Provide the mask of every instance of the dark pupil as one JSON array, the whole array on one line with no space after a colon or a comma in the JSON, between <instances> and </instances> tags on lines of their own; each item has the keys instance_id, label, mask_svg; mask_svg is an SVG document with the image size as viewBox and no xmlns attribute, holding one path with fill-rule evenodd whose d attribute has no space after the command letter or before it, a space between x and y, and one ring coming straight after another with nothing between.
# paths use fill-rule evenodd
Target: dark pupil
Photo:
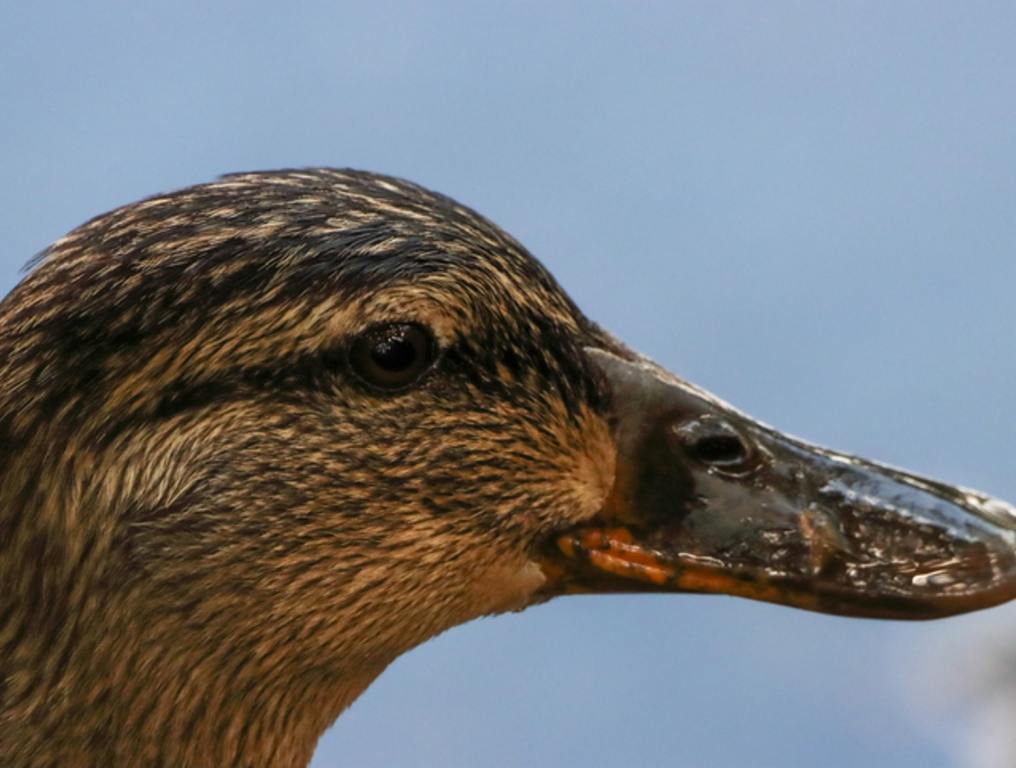
<instances>
[{"instance_id":1,"label":"dark pupil","mask_svg":"<svg viewBox=\"0 0 1016 768\"><path fill-rule=\"evenodd\" d=\"M389 372L400 372L412 366L416 358L416 351L414 345L407 339L402 330L395 330L376 340L371 350L371 358L378 367Z\"/></svg>"}]
</instances>

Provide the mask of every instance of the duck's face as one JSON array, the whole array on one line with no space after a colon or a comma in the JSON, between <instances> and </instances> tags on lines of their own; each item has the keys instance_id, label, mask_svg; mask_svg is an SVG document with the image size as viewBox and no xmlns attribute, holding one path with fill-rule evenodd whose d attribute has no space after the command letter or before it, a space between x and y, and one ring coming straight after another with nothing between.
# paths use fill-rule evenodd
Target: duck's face
<instances>
[{"instance_id":1,"label":"duck's face","mask_svg":"<svg viewBox=\"0 0 1016 768\"><path fill-rule=\"evenodd\" d=\"M19 413L7 427L15 438L48 423L47 440L64 435L63 467L75 467L74 493L116 513L109 539L118 573L167 613L177 608L205 638L237 638L267 660L283 655L306 670L363 669L364 679L411 645L461 621L573 592L650 590L724 592L835 613L925 618L991 605L1016 596L1016 514L1006 504L801 443L765 427L629 351L584 318L543 268L507 235L469 210L412 185L366 174L320 171L239 176L126 208L92 222L59 243L13 296L6 321L33 356L18 380L60 382L41 392L24 387Z\"/></svg>"}]
</instances>

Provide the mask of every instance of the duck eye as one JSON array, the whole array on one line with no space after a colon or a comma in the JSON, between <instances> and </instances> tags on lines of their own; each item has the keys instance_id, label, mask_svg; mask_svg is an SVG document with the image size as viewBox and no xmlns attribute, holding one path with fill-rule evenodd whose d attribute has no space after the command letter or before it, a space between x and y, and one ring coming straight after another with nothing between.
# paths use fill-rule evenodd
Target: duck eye
<instances>
[{"instance_id":1,"label":"duck eye","mask_svg":"<svg viewBox=\"0 0 1016 768\"><path fill-rule=\"evenodd\" d=\"M429 333L419 325L407 323L393 323L370 328L355 339L350 349L349 358L350 364L355 373L368 384L378 388L390 391L401 389L411 384L427 369L434 359L434 343Z\"/></svg>"}]
</instances>

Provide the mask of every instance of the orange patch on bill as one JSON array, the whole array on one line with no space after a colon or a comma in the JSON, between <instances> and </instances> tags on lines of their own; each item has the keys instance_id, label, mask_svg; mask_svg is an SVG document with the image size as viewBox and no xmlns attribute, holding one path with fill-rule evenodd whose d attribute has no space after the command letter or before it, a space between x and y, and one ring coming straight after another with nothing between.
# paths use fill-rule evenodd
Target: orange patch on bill
<instances>
[{"instance_id":1,"label":"orange patch on bill","mask_svg":"<svg viewBox=\"0 0 1016 768\"><path fill-rule=\"evenodd\" d=\"M653 553L635 544L631 532L625 528L590 528L557 538L557 544L562 553L571 559L583 555L591 565L607 573L623 578L648 582L658 586L664 586L673 580L675 576L673 569L663 562Z\"/></svg>"},{"instance_id":2,"label":"orange patch on bill","mask_svg":"<svg viewBox=\"0 0 1016 768\"><path fill-rule=\"evenodd\" d=\"M703 563L689 556L673 555L668 556L639 545L630 529L622 527L578 529L556 539L557 549L570 560L582 561L598 571L623 580L612 587L616 589L626 581L642 582L673 591L725 594L813 609L818 608L818 599L813 595L789 590L759 578L748 579L719 565ZM583 578L565 578L565 572L558 566L550 577L557 583L566 583L565 593L576 593L606 591L602 583L585 583Z\"/></svg>"}]
</instances>

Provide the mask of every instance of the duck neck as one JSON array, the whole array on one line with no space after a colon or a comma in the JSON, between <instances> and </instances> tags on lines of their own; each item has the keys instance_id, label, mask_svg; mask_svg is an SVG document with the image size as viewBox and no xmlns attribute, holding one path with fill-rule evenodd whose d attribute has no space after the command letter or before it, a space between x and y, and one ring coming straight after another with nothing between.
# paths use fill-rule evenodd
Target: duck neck
<instances>
[{"instance_id":1,"label":"duck neck","mask_svg":"<svg viewBox=\"0 0 1016 768\"><path fill-rule=\"evenodd\" d=\"M343 674L285 667L272 648L224 646L207 640L200 622L186 633L157 620L121 622L107 610L97 624L85 618L68 629L69 645L54 637L44 658L23 658L4 693L5 717L0 726L0 763L7 765L166 765L209 766L238 765L307 766L321 734L381 669ZM90 634L84 630L89 623L98 630ZM40 636L36 648L47 648Z\"/></svg>"},{"instance_id":2,"label":"duck neck","mask_svg":"<svg viewBox=\"0 0 1016 768\"><path fill-rule=\"evenodd\" d=\"M262 595L245 585L256 584L260 574L243 572L223 590L213 576L224 570L217 559L223 548L208 548L208 561L201 569L184 564L172 570L156 562L162 551L102 521L127 519L132 508L66 479L102 474L62 463L52 469L27 450L6 462L0 486L0 656L0 765L35 766L65 765L282 766L307 766L321 734L386 665L345 652L356 645L342 638L325 647L297 625L291 613L272 614Z\"/></svg>"}]
</instances>

